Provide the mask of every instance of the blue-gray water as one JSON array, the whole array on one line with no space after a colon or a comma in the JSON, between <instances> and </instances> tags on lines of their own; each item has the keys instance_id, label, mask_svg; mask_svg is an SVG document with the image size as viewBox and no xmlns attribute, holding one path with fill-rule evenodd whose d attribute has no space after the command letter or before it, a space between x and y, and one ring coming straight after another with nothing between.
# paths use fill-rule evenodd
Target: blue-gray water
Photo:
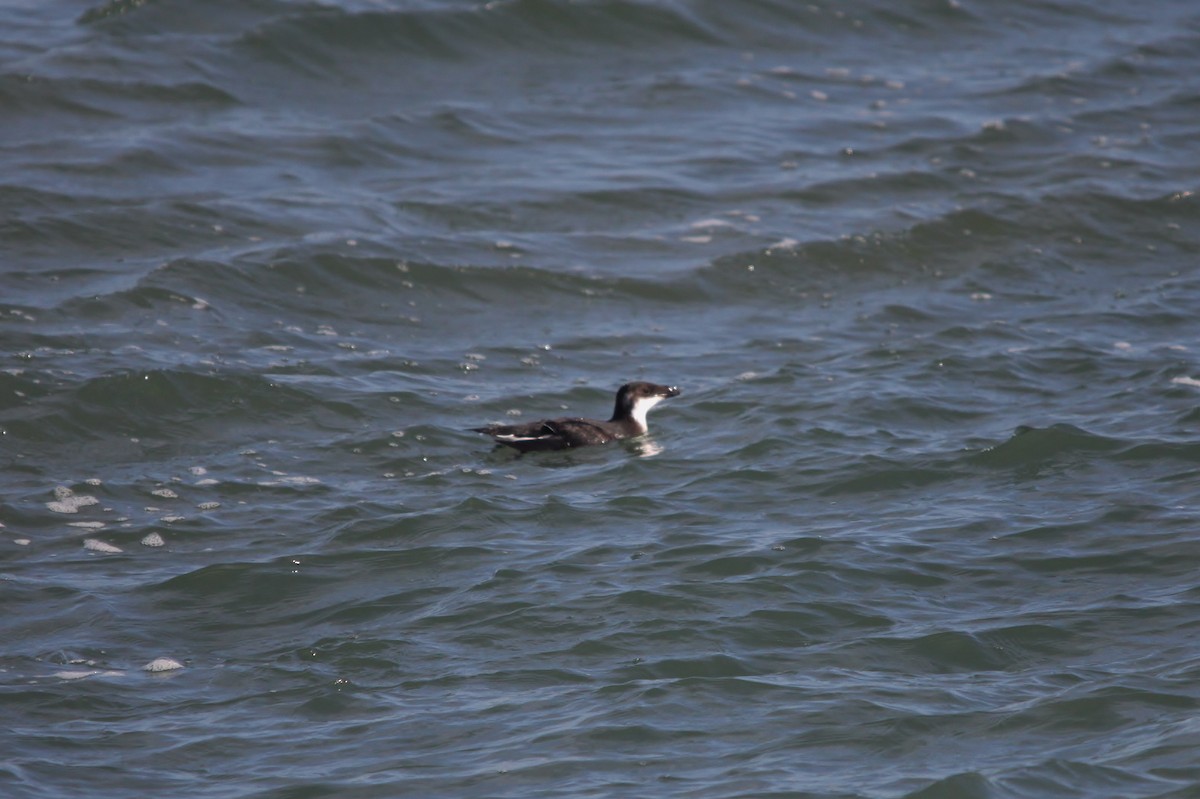
<instances>
[{"instance_id":1,"label":"blue-gray water","mask_svg":"<svg viewBox=\"0 0 1200 799\"><path fill-rule=\"evenodd\" d=\"M1200 207L1200 9L1194 1L910 0L498 0L215 0L51 0L0 7L0 796L26 799L68 797L868 797L872 798L1200 797ZM631 378L678 384L684 395L655 409L649 442L517 458L464 429L494 420L608 412L616 386Z\"/></svg>"}]
</instances>

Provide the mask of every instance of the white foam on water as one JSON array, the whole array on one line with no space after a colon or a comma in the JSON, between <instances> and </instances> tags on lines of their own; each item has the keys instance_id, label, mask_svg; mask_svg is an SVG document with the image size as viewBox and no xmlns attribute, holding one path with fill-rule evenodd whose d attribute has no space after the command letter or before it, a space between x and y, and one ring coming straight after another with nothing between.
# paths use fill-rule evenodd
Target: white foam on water
<instances>
[{"instance_id":1,"label":"white foam on water","mask_svg":"<svg viewBox=\"0 0 1200 799\"><path fill-rule=\"evenodd\" d=\"M73 497L69 499L62 499L46 503L47 508L57 513L78 513L80 508L90 505L98 505L101 501L93 497Z\"/></svg>"},{"instance_id":2,"label":"white foam on water","mask_svg":"<svg viewBox=\"0 0 1200 799\"><path fill-rule=\"evenodd\" d=\"M151 673L159 673L173 671L183 669L184 665L173 658L165 657L158 657L142 666L142 670Z\"/></svg>"},{"instance_id":3,"label":"white foam on water","mask_svg":"<svg viewBox=\"0 0 1200 799\"><path fill-rule=\"evenodd\" d=\"M57 486L54 490L55 500L46 503L46 507L53 512L67 514L75 514L82 507L99 504L99 500L89 495L76 495L72 489L64 486Z\"/></svg>"},{"instance_id":4,"label":"white foam on water","mask_svg":"<svg viewBox=\"0 0 1200 799\"><path fill-rule=\"evenodd\" d=\"M111 670L89 669L85 670L76 669L72 670L63 670L56 672L52 675L56 678L64 680L76 680L99 676L102 677L122 677L126 676L126 672L119 670Z\"/></svg>"},{"instance_id":5,"label":"white foam on water","mask_svg":"<svg viewBox=\"0 0 1200 799\"><path fill-rule=\"evenodd\" d=\"M308 485L319 484L321 481L317 478L302 476L283 476L281 479L272 481L260 481L258 484L262 486L298 485Z\"/></svg>"},{"instance_id":6,"label":"white foam on water","mask_svg":"<svg viewBox=\"0 0 1200 799\"><path fill-rule=\"evenodd\" d=\"M84 548L88 550L104 554L115 554L124 552L121 548L98 539L90 538L83 541Z\"/></svg>"},{"instance_id":7,"label":"white foam on water","mask_svg":"<svg viewBox=\"0 0 1200 799\"><path fill-rule=\"evenodd\" d=\"M143 546L152 547L161 547L165 545L165 541L161 535L156 532L152 532L143 537L140 542Z\"/></svg>"}]
</instances>

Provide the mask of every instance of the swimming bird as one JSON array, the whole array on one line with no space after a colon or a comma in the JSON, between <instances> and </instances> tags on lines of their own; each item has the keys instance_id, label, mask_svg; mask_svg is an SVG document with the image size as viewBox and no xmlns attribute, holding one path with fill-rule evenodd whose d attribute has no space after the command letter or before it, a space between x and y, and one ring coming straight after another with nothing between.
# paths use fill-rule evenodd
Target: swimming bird
<instances>
[{"instance_id":1,"label":"swimming bird","mask_svg":"<svg viewBox=\"0 0 1200 799\"><path fill-rule=\"evenodd\" d=\"M612 441L636 437L647 433L647 412L662 400L680 394L679 388L644 382L631 382L620 387L616 394L614 410L611 419L604 421L573 417L556 418L513 425L496 424L470 429L492 436L497 443L512 447L522 452L562 449L608 443Z\"/></svg>"}]
</instances>

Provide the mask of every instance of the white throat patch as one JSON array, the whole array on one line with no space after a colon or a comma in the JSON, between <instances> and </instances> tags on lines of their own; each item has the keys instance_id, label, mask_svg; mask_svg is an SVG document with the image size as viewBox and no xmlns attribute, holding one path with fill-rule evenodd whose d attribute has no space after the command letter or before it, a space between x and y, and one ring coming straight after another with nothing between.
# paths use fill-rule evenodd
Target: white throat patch
<instances>
[{"instance_id":1,"label":"white throat patch","mask_svg":"<svg viewBox=\"0 0 1200 799\"><path fill-rule=\"evenodd\" d=\"M637 398L634 402L631 412L631 417L637 424L644 433L647 429L647 415L650 410L665 398L661 396L647 396Z\"/></svg>"}]
</instances>

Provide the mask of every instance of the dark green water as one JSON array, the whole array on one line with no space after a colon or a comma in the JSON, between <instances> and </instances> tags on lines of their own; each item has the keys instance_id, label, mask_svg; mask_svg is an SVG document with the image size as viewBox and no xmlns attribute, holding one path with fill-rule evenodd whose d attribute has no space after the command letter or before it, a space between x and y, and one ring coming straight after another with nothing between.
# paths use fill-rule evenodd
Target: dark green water
<instances>
[{"instance_id":1,"label":"dark green water","mask_svg":"<svg viewBox=\"0 0 1200 799\"><path fill-rule=\"evenodd\" d=\"M1200 89L1200 13L1191 2L825 3L616 0L475 2L54 2L0 8L0 796L11 797L804 797L1192 797L1200 793L1200 270ZM519 458L466 429L493 420L606 414L616 385L635 378L680 385L684 394L655 409L648 441Z\"/></svg>"}]
</instances>

